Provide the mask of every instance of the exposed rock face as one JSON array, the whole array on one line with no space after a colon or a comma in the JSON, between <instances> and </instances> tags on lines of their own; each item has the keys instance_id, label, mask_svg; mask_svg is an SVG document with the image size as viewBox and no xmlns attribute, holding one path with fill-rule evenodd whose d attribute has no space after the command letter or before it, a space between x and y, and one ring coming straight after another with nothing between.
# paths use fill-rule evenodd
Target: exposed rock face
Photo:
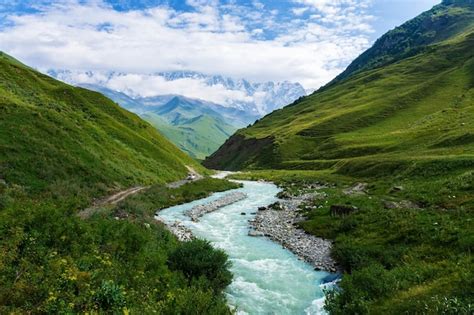
<instances>
[{"instance_id":1,"label":"exposed rock face","mask_svg":"<svg viewBox=\"0 0 474 315\"><path fill-rule=\"evenodd\" d=\"M247 194L240 192L232 192L216 200L206 204L196 206L185 213L195 222L199 221L200 217L206 214L217 210L221 208L247 198Z\"/></svg>"},{"instance_id":2,"label":"exposed rock face","mask_svg":"<svg viewBox=\"0 0 474 315\"><path fill-rule=\"evenodd\" d=\"M266 157L266 163L275 164L278 158L273 152L274 147L273 138L269 137L261 139L256 139L252 138L246 139L243 135L235 134L228 139L220 148L203 162L203 165L209 168L213 169L233 171L238 170L253 163L256 157L262 158L262 156Z\"/></svg>"},{"instance_id":3,"label":"exposed rock face","mask_svg":"<svg viewBox=\"0 0 474 315\"><path fill-rule=\"evenodd\" d=\"M259 210L255 218L249 222L253 230L249 231L249 236L260 236L264 235L279 243L312 265L319 270L324 270L334 272L337 270L337 265L330 255L332 243L330 241L307 234L301 229L295 227L295 224L305 219L298 212L299 205L316 197L313 193L278 202L282 208L281 210L268 209L263 211Z\"/></svg>"}]
</instances>

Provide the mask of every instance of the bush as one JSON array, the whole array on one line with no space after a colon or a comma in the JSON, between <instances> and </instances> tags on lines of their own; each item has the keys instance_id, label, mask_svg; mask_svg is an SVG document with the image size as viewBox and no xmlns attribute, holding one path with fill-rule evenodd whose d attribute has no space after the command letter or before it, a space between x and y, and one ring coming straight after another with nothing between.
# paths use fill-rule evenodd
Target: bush
<instances>
[{"instance_id":1,"label":"bush","mask_svg":"<svg viewBox=\"0 0 474 315\"><path fill-rule=\"evenodd\" d=\"M96 293L94 300L96 302L100 309L105 310L115 310L120 309L125 306L126 303L124 294L122 291L122 289L111 280L109 281L103 281L100 288Z\"/></svg>"},{"instance_id":2,"label":"bush","mask_svg":"<svg viewBox=\"0 0 474 315\"><path fill-rule=\"evenodd\" d=\"M212 289L219 291L223 289L232 282L232 275L229 269L230 265L227 254L221 250L214 249L208 241L196 239L190 242L184 243L178 247L175 251L171 253L168 259L168 265L171 270L178 270L182 272L189 281L203 277L208 279Z\"/></svg>"}]
</instances>

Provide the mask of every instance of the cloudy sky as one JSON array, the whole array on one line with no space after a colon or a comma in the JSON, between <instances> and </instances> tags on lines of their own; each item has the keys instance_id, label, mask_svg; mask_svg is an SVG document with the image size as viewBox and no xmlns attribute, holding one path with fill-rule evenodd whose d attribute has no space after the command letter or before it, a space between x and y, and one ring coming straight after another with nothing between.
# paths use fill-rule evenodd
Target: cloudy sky
<instances>
[{"instance_id":1,"label":"cloudy sky","mask_svg":"<svg viewBox=\"0 0 474 315\"><path fill-rule=\"evenodd\" d=\"M51 68L78 71L115 71L144 75L161 71L189 70L257 81L278 81L287 80L301 83L307 89L314 89L329 81L346 67L350 61L371 45L375 39L388 30L440 2L439 0L199 0L56 0L0 0L0 49L28 64L43 71Z\"/></svg>"}]
</instances>

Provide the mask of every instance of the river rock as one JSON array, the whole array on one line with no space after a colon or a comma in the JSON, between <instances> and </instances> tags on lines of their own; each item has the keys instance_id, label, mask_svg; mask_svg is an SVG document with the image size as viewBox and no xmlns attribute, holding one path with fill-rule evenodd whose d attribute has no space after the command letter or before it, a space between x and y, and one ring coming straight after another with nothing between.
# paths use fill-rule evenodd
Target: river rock
<instances>
[{"instance_id":1,"label":"river rock","mask_svg":"<svg viewBox=\"0 0 474 315\"><path fill-rule=\"evenodd\" d=\"M252 230L251 229L248 233L249 236L256 237L261 237L265 236L263 232Z\"/></svg>"},{"instance_id":2,"label":"river rock","mask_svg":"<svg viewBox=\"0 0 474 315\"><path fill-rule=\"evenodd\" d=\"M275 210L270 207L265 211L259 211L253 220L249 221L250 225L254 230L249 231L249 236L266 236L279 243L302 259L308 262L316 269L333 272L337 270L337 265L330 255L332 242L306 233L304 230L298 228L297 223L304 220L298 208L303 204L310 202L316 198L316 194L304 194L287 200L281 200L278 204L281 206L279 210Z\"/></svg>"},{"instance_id":3,"label":"river rock","mask_svg":"<svg viewBox=\"0 0 474 315\"><path fill-rule=\"evenodd\" d=\"M193 234L190 229L189 229L180 223L180 222L176 221L176 222L169 224L165 224L169 231L177 237L179 241L187 242L192 240L195 238Z\"/></svg>"},{"instance_id":4,"label":"river rock","mask_svg":"<svg viewBox=\"0 0 474 315\"><path fill-rule=\"evenodd\" d=\"M283 210L283 207L281 203L277 201L277 202L274 203L268 206L268 208L275 210Z\"/></svg>"},{"instance_id":5,"label":"river rock","mask_svg":"<svg viewBox=\"0 0 474 315\"><path fill-rule=\"evenodd\" d=\"M194 206L194 207L185 213L195 222L199 221L199 217L211 212L215 211L221 208L242 200L248 197L246 194L241 192L234 192L227 194L220 198L206 204Z\"/></svg>"}]
</instances>

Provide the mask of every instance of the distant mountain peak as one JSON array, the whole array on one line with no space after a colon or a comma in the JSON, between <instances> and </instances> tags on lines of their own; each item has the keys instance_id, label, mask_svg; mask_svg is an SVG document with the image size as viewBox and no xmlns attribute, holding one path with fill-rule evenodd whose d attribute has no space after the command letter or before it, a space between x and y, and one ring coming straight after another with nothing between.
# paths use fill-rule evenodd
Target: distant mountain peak
<instances>
[{"instance_id":1,"label":"distant mountain peak","mask_svg":"<svg viewBox=\"0 0 474 315\"><path fill-rule=\"evenodd\" d=\"M275 82L252 82L242 78L236 79L219 75L209 75L192 71L182 71L160 72L147 75L134 74L146 82L161 78L168 82L187 79L196 81L205 88L209 88L211 93L200 93L190 88L189 95L185 92L175 93L170 86L163 88L163 84L157 86L156 95L151 95L148 88L146 93L141 93L140 86L132 86L118 82L123 82L125 77L130 74L120 72L108 71L104 72L96 71L84 71L56 70L48 70L48 74L64 82L75 85L95 85L125 94L132 99L136 99L169 96L178 96L185 99L199 99L205 102L219 103L220 105L244 111L251 115L262 116L291 103L302 96L306 96L306 91L301 84L287 81Z\"/></svg>"}]
</instances>

